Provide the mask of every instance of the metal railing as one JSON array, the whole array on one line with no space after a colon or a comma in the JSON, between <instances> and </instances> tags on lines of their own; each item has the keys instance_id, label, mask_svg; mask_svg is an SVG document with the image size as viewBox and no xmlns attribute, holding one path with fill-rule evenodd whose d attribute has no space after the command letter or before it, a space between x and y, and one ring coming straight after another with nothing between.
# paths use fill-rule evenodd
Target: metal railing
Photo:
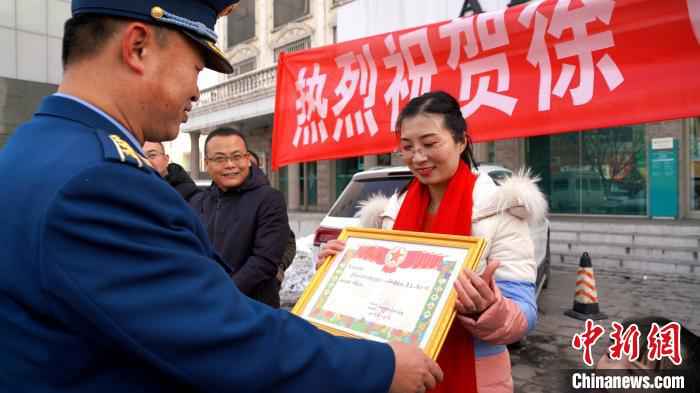
<instances>
[{"instance_id":1,"label":"metal railing","mask_svg":"<svg viewBox=\"0 0 700 393\"><path fill-rule=\"evenodd\" d=\"M231 100L240 99L271 88L273 95L276 81L276 66L270 67L246 73L202 90L199 99L193 107L193 111L200 111L209 106Z\"/></svg>"}]
</instances>

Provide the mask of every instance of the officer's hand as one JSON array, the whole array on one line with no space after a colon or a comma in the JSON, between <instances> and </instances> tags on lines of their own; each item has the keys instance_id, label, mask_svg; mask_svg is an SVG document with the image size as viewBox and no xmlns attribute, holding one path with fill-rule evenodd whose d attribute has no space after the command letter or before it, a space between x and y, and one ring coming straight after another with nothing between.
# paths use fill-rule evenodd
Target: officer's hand
<instances>
[{"instance_id":1,"label":"officer's hand","mask_svg":"<svg viewBox=\"0 0 700 393\"><path fill-rule=\"evenodd\" d=\"M336 255L344 250L346 243L340 240L335 239L327 242L322 245L316 263L316 267L317 269L321 267L325 261L327 257Z\"/></svg>"},{"instance_id":2,"label":"officer's hand","mask_svg":"<svg viewBox=\"0 0 700 393\"><path fill-rule=\"evenodd\" d=\"M443 379L443 375L442 371L437 364L423 353L418 347L401 343L395 342L389 344L394 352L395 358L395 371L389 393L422 393L429 389L433 389Z\"/></svg>"}]
</instances>

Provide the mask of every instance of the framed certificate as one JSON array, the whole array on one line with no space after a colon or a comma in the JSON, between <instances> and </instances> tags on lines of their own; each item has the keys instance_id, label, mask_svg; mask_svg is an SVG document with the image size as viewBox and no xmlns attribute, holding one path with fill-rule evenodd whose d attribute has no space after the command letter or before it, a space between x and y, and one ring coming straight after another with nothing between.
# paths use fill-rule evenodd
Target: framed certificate
<instances>
[{"instance_id":1,"label":"framed certificate","mask_svg":"<svg viewBox=\"0 0 700 393\"><path fill-rule=\"evenodd\" d=\"M454 307L456 296L453 285L463 267L474 270L484 249L485 241L479 238L415 232L369 229L349 228L340 233L339 240L346 240L346 247L342 253L328 258L316 274L293 309L293 313L309 321L318 327L333 334L385 342L398 341L419 346L429 356L436 359L455 315Z\"/></svg>"}]
</instances>

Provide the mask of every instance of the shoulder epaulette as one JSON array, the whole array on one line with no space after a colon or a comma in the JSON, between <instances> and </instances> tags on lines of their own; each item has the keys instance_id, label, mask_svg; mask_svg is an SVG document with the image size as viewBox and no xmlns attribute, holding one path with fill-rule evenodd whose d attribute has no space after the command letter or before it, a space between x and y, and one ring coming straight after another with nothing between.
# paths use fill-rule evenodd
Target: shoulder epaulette
<instances>
[{"instance_id":1,"label":"shoulder epaulette","mask_svg":"<svg viewBox=\"0 0 700 393\"><path fill-rule=\"evenodd\" d=\"M131 164L140 168L145 169L151 167L151 165L147 158L142 155L138 152L126 141L122 137L115 133L108 133L103 130L98 130L97 133L102 145L106 161L107 160Z\"/></svg>"}]
</instances>

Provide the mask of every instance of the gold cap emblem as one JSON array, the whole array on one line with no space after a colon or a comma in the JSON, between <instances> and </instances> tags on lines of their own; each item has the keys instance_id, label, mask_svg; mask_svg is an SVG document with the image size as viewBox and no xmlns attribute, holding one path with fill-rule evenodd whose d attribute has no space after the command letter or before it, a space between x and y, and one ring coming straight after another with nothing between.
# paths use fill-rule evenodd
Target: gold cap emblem
<instances>
[{"instance_id":1,"label":"gold cap emblem","mask_svg":"<svg viewBox=\"0 0 700 393\"><path fill-rule=\"evenodd\" d=\"M239 3L234 3L236 4L232 4L223 9L218 15L218 17L222 17L226 16L230 14L236 9L239 7Z\"/></svg>"},{"instance_id":2,"label":"gold cap emblem","mask_svg":"<svg viewBox=\"0 0 700 393\"><path fill-rule=\"evenodd\" d=\"M165 12L162 8L158 6L154 6L151 10L151 16L156 19L159 19L163 17L165 13Z\"/></svg>"},{"instance_id":3,"label":"gold cap emblem","mask_svg":"<svg viewBox=\"0 0 700 393\"><path fill-rule=\"evenodd\" d=\"M209 41L206 41L209 47L222 57L226 57L224 53L213 43Z\"/></svg>"}]
</instances>

